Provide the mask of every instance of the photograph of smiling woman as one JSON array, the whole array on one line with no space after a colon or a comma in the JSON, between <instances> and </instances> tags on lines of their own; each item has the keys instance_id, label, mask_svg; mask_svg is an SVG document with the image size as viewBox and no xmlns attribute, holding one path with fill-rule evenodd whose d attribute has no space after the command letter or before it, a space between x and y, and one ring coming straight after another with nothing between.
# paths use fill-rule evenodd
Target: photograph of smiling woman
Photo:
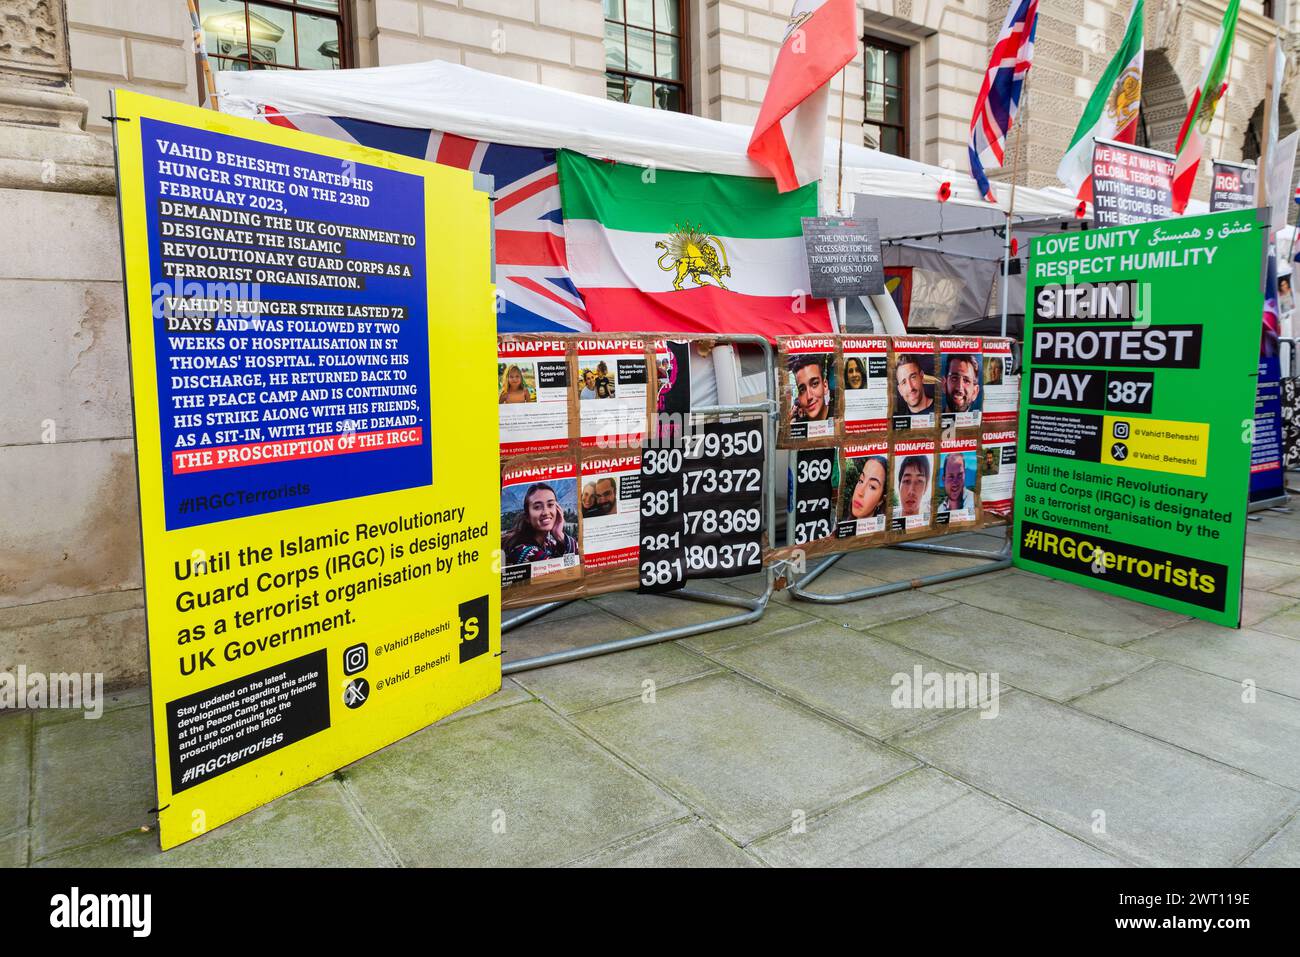
<instances>
[{"instance_id":1,"label":"photograph of smiling woman","mask_svg":"<svg viewBox=\"0 0 1300 957\"><path fill-rule=\"evenodd\" d=\"M844 368L844 381L846 390L858 390L867 388L867 371L863 359L857 356L850 356L845 359Z\"/></svg>"},{"instance_id":2,"label":"photograph of smiling woman","mask_svg":"<svg viewBox=\"0 0 1300 957\"><path fill-rule=\"evenodd\" d=\"M522 511L511 530L502 540L507 565L531 563L578 553L577 537L567 531L564 512L554 488L546 483L533 483L524 493Z\"/></svg>"},{"instance_id":3,"label":"photograph of smiling woman","mask_svg":"<svg viewBox=\"0 0 1300 957\"><path fill-rule=\"evenodd\" d=\"M888 461L883 455L848 459L848 468L841 501L842 520L871 518L884 515L888 498L887 491Z\"/></svg>"}]
</instances>

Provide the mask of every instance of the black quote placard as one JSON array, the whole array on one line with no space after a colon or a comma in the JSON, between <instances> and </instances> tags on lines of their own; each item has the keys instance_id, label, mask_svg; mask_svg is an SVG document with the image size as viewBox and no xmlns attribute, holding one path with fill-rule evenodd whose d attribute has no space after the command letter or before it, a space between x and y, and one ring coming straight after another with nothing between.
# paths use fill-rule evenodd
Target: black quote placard
<instances>
[{"instance_id":1,"label":"black quote placard","mask_svg":"<svg viewBox=\"0 0 1300 957\"><path fill-rule=\"evenodd\" d=\"M1097 140L1094 145L1092 173L1094 204L1094 222L1099 226L1116 226L1161 220L1172 216L1172 186L1174 171L1174 158L1169 155L1130 145Z\"/></svg>"},{"instance_id":2,"label":"black quote placard","mask_svg":"<svg viewBox=\"0 0 1300 957\"><path fill-rule=\"evenodd\" d=\"M832 299L857 296L880 295L884 293L884 281L878 223L876 219L863 217L821 217L802 218L804 244L809 271L811 296Z\"/></svg>"},{"instance_id":3,"label":"black quote placard","mask_svg":"<svg viewBox=\"0 0 1300 957\"><path fill-rule=\"evenodd\" d=\"M1256 207L1258 175L1257 167L1252 164L1239 164L1220 160L1213 162L1213 172L1209 208L1211 212L1216 212L1247 209Z\"/></svg>"}]
</instances>

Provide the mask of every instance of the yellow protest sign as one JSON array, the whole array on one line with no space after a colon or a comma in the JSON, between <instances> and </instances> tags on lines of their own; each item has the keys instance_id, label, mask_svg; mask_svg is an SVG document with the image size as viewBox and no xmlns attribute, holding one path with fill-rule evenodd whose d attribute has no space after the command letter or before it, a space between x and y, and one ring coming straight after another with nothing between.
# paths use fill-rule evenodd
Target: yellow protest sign
<instances>
[{"instance_id":1,"label":"yellow protest sign","mask_svg":"<svg viewBox=\"0 0 1300 957\"><path fill-rule=\"evenodd\" d=\"M500 687L500 591L493 553L500 541L493 292L490 280L490 205L471 173L141 95L117 91L114 110L129 328L161 844L166 850L480 699Z\"/></svg>"}]
</instances>

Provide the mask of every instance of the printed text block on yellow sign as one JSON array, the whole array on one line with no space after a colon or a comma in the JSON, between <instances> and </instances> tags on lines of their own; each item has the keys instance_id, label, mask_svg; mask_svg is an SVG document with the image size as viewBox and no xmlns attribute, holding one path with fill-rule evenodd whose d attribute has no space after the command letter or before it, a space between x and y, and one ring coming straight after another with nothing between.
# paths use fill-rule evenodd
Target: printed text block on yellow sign
<instances>
[{"instance_id":1,"label":"printed text block on yellow sign","mask_svg":"<svg viewBox=\"0 0 1300 957\"><path fill-rule=\"evenodd\" d=\"M428 725L500 688L500 590L492 559L499 539L497 431L493 383L496 362L488 197L474 189L471 173L121 91L114 107L131 352L160 836L166 850Z\"/></svg>"},{"instance_id":2,"label":"printed text block on yellow sign","mask_svg":"<svg viewBox=\"0 0 1300 957\"><path fill-rule=\"evenodd\" d=\"M1209 424L1203 423L1111 416L1104 416L1100 463L1161 472L1204 477L1206 473L1209 441Z\"/></svg>"}]
</instances>

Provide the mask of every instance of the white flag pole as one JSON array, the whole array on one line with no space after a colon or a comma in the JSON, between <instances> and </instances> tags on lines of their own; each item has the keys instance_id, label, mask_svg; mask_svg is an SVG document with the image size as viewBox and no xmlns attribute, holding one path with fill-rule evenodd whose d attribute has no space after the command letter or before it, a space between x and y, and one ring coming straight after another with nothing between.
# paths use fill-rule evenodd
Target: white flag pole
<instances>
[{"instance_id":1,"label":"white flag pole","mask_svg":"<svg viewBox=\"0 0 1300 957\"><path fill-rule=\"evenodd\" d=\"M1010 198L1006 216L1004 247L1003 273L1001 279L1001 315L1000 334L1004 339L1007 335L1009 280L1009 267L1011 248L1013 217L1020 153L1020 138L1027 116L1028 98L1027 94L1029 74L1026 73L1021 92L1021 102L1013 147L1013 161Z\"/></svg>"}]
</instances>

